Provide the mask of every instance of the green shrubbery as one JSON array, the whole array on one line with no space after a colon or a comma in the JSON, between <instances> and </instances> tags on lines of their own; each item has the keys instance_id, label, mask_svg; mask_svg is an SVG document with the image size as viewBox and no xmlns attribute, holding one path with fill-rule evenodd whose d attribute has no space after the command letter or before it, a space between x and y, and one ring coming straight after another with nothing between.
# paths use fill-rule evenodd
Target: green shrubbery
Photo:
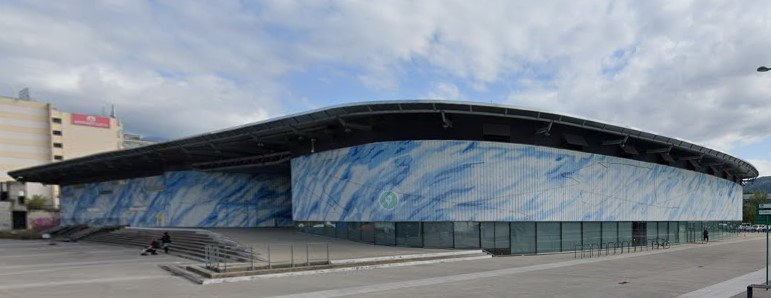
<instances>
[{"instance_id":1,"label":"green shrubbery","mask_svg":"<svg viewBox=\"0 0 771 298\"><path fill-rule=\"evenodd\" d=\"M743 222L747 223L756 224L757 208L757 204L768 203L768 193L764 191L755 191L753 195L752 199L744 201L743 216Z\"/></svg>"},{"instance_id":2,"label":"green shrubbery","mask_svg":"<svg viewBox=\"0 0 771 298\"><path fill-rule=\"evenodd\" d=\"M26 205L28 210L38 210L50 208L52 207L51 201L48 197L40 195L34 195L27 201Z\"/></svg>"}]
</instances>

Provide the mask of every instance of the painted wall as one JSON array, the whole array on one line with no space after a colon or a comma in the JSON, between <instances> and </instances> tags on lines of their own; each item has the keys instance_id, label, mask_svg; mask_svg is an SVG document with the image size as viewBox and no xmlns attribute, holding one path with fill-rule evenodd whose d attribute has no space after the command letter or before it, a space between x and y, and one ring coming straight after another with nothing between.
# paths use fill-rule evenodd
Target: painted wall
<instances>
[{"instance_id":1,"label":"painted wall","mask_svg":"<svg viewBox=\"0 0 771 298\"><path fill-rule=\"evenodd\" d=\"M67 186L62 187L61 204L62 224L86 223L97 224L125 224L141 227L170 226L183 227L237 227L282 226L291 225L290 179L286 175L214 173L213 172L169 172L160 176Z\"/></svg>"},{"instance_id":2,"label":"painted wall","mask_svg":"<svg viewBox=\"0 0 771 298\"><path fill-rule=\"evenodd\" d=\"M667 166L608 156L544 147L517 144L470 141L403 141L375 143L307 155L292 159L292 202L294 219L313 221L643 221L742 220L742 186L713 176Z\"/></svg>"},{"instance_id":3,"label":"painted wall","mask_svg":"<svg viewBox=\"0 0 771 298\"><path fill-rule=\"evenodd\" d=\"M27 213L27 228L32 230L39 231L45 230L54 227L59 226L60 222L60 216L59 212L55 212L43 210L33 210L28 212Z\"/></svg>"},{"instance_id":4,"label":"painted wall","mask_svg":"<svg viewBox=\"0 0 771 298\"><path fill-rule=\"evenodd\" d=\"M12 218L12 205L10 201L0 201L0 230L8 230L12 229L13 225Z\"/></svg>"}]
</instances>

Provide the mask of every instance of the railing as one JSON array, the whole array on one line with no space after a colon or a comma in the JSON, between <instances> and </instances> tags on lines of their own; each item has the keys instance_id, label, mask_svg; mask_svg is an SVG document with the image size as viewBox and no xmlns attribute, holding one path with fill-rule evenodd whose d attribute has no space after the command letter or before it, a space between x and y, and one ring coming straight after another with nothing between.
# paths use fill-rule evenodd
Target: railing
<instances>
[{"instance_id":1,"label":"railing","mask_svg":"<svg viewBox=\"0 0 771 298\"><path fill-rule=\"evenodd\" d=\"M278 267L287 267L291 268L301 266L310 266L330 263L329 248L329 243L283 244L266 244L265 257L262 257L260 253L255 253L254 247L249 247L247 252L242 248L225 247L211 244L204 247L204 260L206 268L219 272L226 272L234 270L254 270L266 268L271 269ZM322 257L314 257L314 252L321 252ZM305 254L304 259L302 257L303 250Z\"/></svg>"},{"instance_id":2,"label":"railing","mask_svg":"<svg viewBox=\"0 0 771 298\"><path fill-rule=\"evenodd\" d=\"M574 258L583 258L587 257L590 258L595 257L595 249L597 258L601 256L604 249L605 256L611 255L611 247L613 255L624 253L624 249L626 249L626 253L634 252L641 251L639 252L656 249L669 249L669 242L665 239L660 238L646 242L640 242L623 240L619 242L593 243L585 244L574 244Z\"/></svg>"},{"instance_id":3,"label":"railing","mask_svg":"<svg viewBox=\"0 0 771 298\"><path fill-rule=\"evenodd\" d=\"M267 244L267 265L269 269L273 268L274 266L287 265L293 267L304 264L305 266L309 266L315 263L329 264L329 243L307 243L303 245L289 244ZM311 248L314 247L321 247L325 257L320 259L312 259ZM288 248L289 253L288 260L278 257L277 257L275 249L278 248ZM295 257L297 256L296 251L301 254L301 250L304 245L305 257L305 262L297 262ZM299 246L297 251L294 246Z\"/></svg>"}]
</instances>

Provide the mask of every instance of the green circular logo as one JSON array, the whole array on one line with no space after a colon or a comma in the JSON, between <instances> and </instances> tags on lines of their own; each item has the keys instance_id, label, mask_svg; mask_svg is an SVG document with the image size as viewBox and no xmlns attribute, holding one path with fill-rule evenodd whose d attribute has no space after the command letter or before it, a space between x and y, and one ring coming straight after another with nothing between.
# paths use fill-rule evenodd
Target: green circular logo
<instances>
[{"instance_id":1,"label":"green circular logo","mask_svg":"<svg viewBox=\"0 0 771 298\"><path fill-rule=\"evenodd\" d=\"M389 191L386 191L381 194L379 198L379 204L384 208L390 210L395 208L398 203L399 198L397 194L393 192Z\"/></svg>"}]
</instances>

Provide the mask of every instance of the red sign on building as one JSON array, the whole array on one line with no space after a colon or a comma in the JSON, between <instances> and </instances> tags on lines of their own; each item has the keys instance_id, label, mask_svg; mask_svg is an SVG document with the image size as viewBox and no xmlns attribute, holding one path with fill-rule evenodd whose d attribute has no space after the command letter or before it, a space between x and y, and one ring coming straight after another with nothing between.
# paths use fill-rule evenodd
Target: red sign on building
<instances>
[{"instance_id":1,"label":"red sign on building","mask_svg":"<svg viewBox=\"0 0 771 298\"><path fill-rule=\"evenodd\" d=\"M71 114L71 123L75 125L79 125L96 127L103 128L110 128L110 118L90 115L78 114Z\"/></svg>"}]
</instances>

